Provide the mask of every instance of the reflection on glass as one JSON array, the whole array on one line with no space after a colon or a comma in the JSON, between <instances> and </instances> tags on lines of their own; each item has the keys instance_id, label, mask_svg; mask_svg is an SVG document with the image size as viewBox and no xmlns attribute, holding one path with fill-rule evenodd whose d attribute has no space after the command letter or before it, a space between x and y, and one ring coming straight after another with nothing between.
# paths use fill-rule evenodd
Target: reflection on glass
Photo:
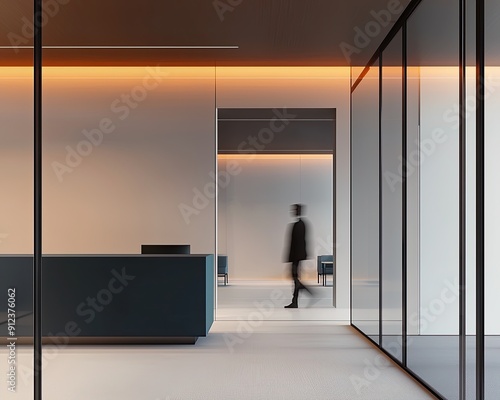
<instances>
[{"instance_id":1,"label":"reflection on glass","mask_svg":"<svg viewBox=\"0 0 500 400\"><path fill-rule=\"evenodd\" d=\"M215 69L211 67L165 67L142 65L131 67L44 67L44 143L44 227L43 246L46 277L53 278L44 282L44 290L51 288L65 298L57 317L51 309L45 315L45 329L58 336L60 341L99 337L112 341L118 336L132 339L155 336L164 328L152 318L132 320L131 315L148 316L149 311L170 317L167 311L175 308L169 297L174 293L181 298L198 283L188 279L179 279L173 282L167 268L163 271L146 262L144 269L152 272L142 276L129 270L135 267L127 260L139 260L136 256L123 259L109 257L109 262L95 261L89 274L83 269L90 255L139 255L143 244L190 245L191 254L215 254L215 205L211 197L215 159ZM69 261L66 268L73 268L80 281L69 280L55 289L57 277L54 272L60 265L54 261L53 254L78 256L77 261ZM57 380L57 374L46 374L44 380L44 389L47 399L57 397L56 392L64 391L69 399L77 394L74 384L64 384ZM77 363L78 373L86 382L99 367L99 359L89 354L82 363L76 360L66 347L59 351L72 363ZM139 315L137 297L142 290L145 303L151 305ZM123 371L138 367L126 362L121 365ZM60 368L61 357L47 367ZM215 305L206 303L207 317ZM106 387L106 382L97 380L96 387ZM53 346L51 342L43 349L48 353ZM120 389L112 389L113 394L120 395Z\"/></svg>"},{"instance_id":2,"label":"reflection on glass","mask_svg":"<svg viewBox=\"0 0 500 400\"><path fill-rule=\"evenodd\" d=\"M352 324L379 344L379 168L379 69L377 65L371 67L367 74L352 94L352 120L351 157L352 201L351 205L352 225L352 260Z\"/></svg>"},{"instance_id":3,"label":"reflection on glass","mask_svg":"<svg viewBox=\"0 0 500 400\"><path fill-rule=\"evenodd\" d=\"M498 249L500 234L500 186L498 175L500 168L500 160L498 156L498 149L500 149L500 137L498 130L500 123L500 94L498 90L500 79L500 47L498 39L499 31L498 19L500 15L500 6L499 1L485 0L485 93L485 210L485 311L485 399L490 400L497 399L500 392L500 323L498 308L498 298L500 291L500 259Z\"/></svg>"},{"instance_id":4,"label":"reflection on glass","mask_svg":"<svg viewBox=\"0 0 500 400\"><path fill-rule=\"evenodd\" d=\"M408 142L414 147L414 135L417 134L416 151L408 153L408 176L418 169L418 185L412 195L418 198L408 210L408 218L415 220L411 213L417 213L418 224L409 226L414 243L418 243L418 262L408 266L409 280L418 276L418 288L409 284L408 299L415 309L408 311L408 367L447 399L458 399L459 356L458 337L459 306L458 297L459 243L459 174L458 125L453 117L459 103L458 34L459 11L457 2L427 2L420 4L408 22L408 63L409 67L408 114Z\"/></svg>"},{"instance_id":5,"label":"reflection on glass","mask_svg":"<svg viewBox=\"0 0 500 400\"><path fill-rule=\"evenodd\" d=\"M381 171L382 175L381 188L381 223L382 233L381 242L382 262L381 266L382 314L382 347L397 359L402 361L402 220L402 194L403 190L402 179L402 115L403 109L402 98L403 80L402 57L402 36L401 31L382 53L382 89L381 120Z\"/></svg>"},{"instance_id":6,"label":"reflection on glass","mask_svg":"<svg viewBox=\"0 0 500 400\"><path fill-rule=\"evenodd\" d=\"M476 19L475 6L475 0L468 0L467 5L467 43L466 92L467 96L466 111L466 193L466 300L466 400L472 400L476 399L476 271L476 114L477 108L474 99L476 94L475 41Z\"/></svg>"},{"instance_id":7,"label":"reflection on glass","mask_svg":"<svg viewBox=\"0 0 500 400\"><path fill-rule=\"evenodd\" d=\"M0 29L3 40L1 44L7 47L0 50L0 223L0 324L0 339L2 343L0 351L1 398L33 399L33 275L34 229L33 224L34 202L33 198L34 182L34 111L33 50L11 47L8 38L13 37L23 40L23 44L32 45L32 37L26 38L23 34L23 21L32 19L33 3L19 2L14 5L5 5L2 9L2 21Z\"/></svg>"}]
</instances>

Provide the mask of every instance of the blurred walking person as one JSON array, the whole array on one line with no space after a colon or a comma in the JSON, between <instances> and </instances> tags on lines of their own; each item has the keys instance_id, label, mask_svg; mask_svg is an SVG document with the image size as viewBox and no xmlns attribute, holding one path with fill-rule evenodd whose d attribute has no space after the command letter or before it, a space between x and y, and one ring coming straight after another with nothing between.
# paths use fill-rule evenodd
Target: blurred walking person
<instances>
[{"instance_id":1,"label":"blurred walking person","mask_svg":"<svg viewBox=\"0 0 500 400\"><path fill-rule=\"evenodd\" d=\"M313 294L311 290L300 281L300 273L301 261L307 259L307 226L303 219L301 218L304 210L304 206L300 204L295 204L291 206L291 213L292 217L296 217L297 221L293 224L290 235L288 256L288 260L291 264L291 274L294 284L294 288L292 302L284 308L298 308L298 299L300 290L305 290L312 296Z\"/></svg>"}]
</instances>

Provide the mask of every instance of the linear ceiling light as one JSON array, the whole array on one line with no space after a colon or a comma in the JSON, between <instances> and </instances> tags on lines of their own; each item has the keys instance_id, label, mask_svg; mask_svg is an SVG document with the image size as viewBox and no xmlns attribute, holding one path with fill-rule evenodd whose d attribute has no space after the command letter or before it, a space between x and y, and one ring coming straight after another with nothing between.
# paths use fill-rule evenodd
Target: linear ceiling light
<instances>
[{"instance_id":1,"label":"linear ceiling light","mask_svg":"<svg viewBox=\"0 0 500 400\"><path fill-rule=\"evenodd\" d=\"M44 49L135 49L139 50L144 49L239 49L239 46L43 46ZM33 46L0 46L0 49L33 49Z\"/></svg>"}]
</instances>

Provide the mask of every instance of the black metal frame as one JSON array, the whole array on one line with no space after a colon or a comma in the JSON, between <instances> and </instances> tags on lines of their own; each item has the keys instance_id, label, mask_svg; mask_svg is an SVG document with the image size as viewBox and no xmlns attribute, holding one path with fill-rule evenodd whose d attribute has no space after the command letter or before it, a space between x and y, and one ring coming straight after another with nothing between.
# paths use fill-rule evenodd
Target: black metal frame
<instances>
[{"instance_id":1,"label":"black metal frame","mask_svg":"<svg viewBox=\"0 0 500 400\"><path fill-rule=\"evenodd\" d=\"M410 16L417 7L423 0L412 0L405 10L401 15L396 22L368 62L363 71L351 87L351 92L353 92L359 84L370 68L378 58L379 56L396 35L406 22Z\"/></svg>"},{"instance_id":2,"label":"black metal frame","mask_svg":"<svg viewBox=\"0 0 500 400\"><path fill-rule=\"evenodd\" d=\"M33 17L34 33L34 254L33 277L33 290L34 330L33 334L34 346L34 400L42 400L42 24L42 0L34 0L34 13Z\"/></svg>"},{"instance_id":3,"label":"black metal frame","mask_svg":"<svg viewBox=\"0 0 500 400\"><path fill-rule=\"evenodd\" d=\"M413 378L428 391L434 396L439 399L444 399L444 396L437 391L432 387L426 383L423 379L410 369L408 369L402 366L401 362L390 353L378 344L361 330L357 327L351 323L351 326L365 338L374 346L381 351L396 364L400 367Z\"/></svg>"},{"instance_id":4,"label":"black metal frame","mask_svg":"<svg viewBox=\"0 0 500 400\"><path fill-rule=\"evenodd\" d=\"M352 170L352 95L353 91L351 90L349 94L349 108L350 112L349 121L350 132L349 139L349 161L350 159L349 172L350 175L349 180L349 273L350 277L349 292L350 299L349 300L350 308L349 306L350 323L352 326L353 316L353 289L352 258L352 241L353 237L352 232L352 213ZM350 70L350 85L352 89L353 84L352 67Z\"/></svg>"},{"instance_id":5,"label":"black metal frame","mask_svg":"<svg viewBox=\"0 0 500 400\"><path fill-rule=\"evenodd\" d=\"M485 283L484 268L484 133L485 101L485 0L476 0L476 6L476 172L477 176L476 191L476 400L484 400L485 391L484 294ZM466 147L466 72L467 60L466 23L467 17L466 0L457 0L459 7L459 158L459 338L459 400L466 400L466 353L467 349L466 312L466 198L467 194ZM406 155L403 159L403 212L402 227L403 231L402 244L403 255L402 266L402 286L403 292L402 329L403 333L402 344L402 362L396 359L382 347L382 221L379 222L379 275L380 279L379 306L379 344L354 325L352 310L353 293L352 248L351 243L351 311L351 325L438 398L445 398L407 367L407 361L407 206ZM350 102L352 111L352 94L373 65L380 58L379 107L379 174L381 170L380 148L382 97L382 52L401 29L403 36L403 109L402 145L403 154L407 155L407 68L407 20L423 0L413 0L406 9L355 81L351 71L351 91ZM350 186L351 204L350 219L352 228L352 123L353 117L351 111L351 179ZM381 195L380 190L381 180L379 175L379 202ZM382 214L381 204L379 204L379 219Z\"/></svg>"},{"instance_id":6,"label":"black metal frame","mask_svg":"<svg viewBox=\"0 0 500 400\"><path fill-rule=\"evenodd\" d=\"M484 337L485 333L484 298L485 279L484 268L484 229L485 221L484 206L485 168L484 164L485 148L484 134L485 130L485 38L485 4L484 0L476 0L476 400L484 400L485 392L485 379L484 375L485 363L485 348Z\"/></svg>"},{"instance_id":7,"label":"black metal frame","mask_svg":"<svg viewBox=\"0 0 500 400\"><path fill-rule=\"evenodd\" d=\"M466 0L459 0L459 71L460 75L459 90L459 199L459 208L460 212L459 223L459 332L459 400L465 400L466 398L466 331L466 250L467 246L466 237L466 196L467 198L466 185L467 173L466 164L466 90Z\"/></svg>"},{"instance_id":8,"label":"black metal frame","mask_svg":"<svg viewBox=\"0 0 500 400\"><path fill-rule=\"evenodd\" d=\"M407 70L408 66L407 53L407 24L405 19L402 28L402 47L403 84L402 97L402 153L403 164L402 168L403 172L402 193L402 282L402 365L407 370L407 173L406 175L407 167L406 161L408 152L407 147L407 91L408 87L407 82Z\"/></svg>"},{"instance_id":9,"label":"black metal frame","mask_svg":"<svg viewBox=\"0 0 500 400\"><path fill-rule=\"evenodd\" d=\"M379 94L378 99L379 102L378 107L378 144L379 160L378 158L379 166L379 180L378 184L379 191L378 195L379 205L379 285L379 342L380 347L383 347L383 311L382 307L383 301L383 267L382 269L383 261L383 207L382 184L382 173L383 175L382 166L382 115L383 99L382 95L383 87L383 76L382 72L383 66L383 53L381 52L378 58L378 66L379 70L378 79L379 80L378 85Z\"/></svg>"}]
</instances>

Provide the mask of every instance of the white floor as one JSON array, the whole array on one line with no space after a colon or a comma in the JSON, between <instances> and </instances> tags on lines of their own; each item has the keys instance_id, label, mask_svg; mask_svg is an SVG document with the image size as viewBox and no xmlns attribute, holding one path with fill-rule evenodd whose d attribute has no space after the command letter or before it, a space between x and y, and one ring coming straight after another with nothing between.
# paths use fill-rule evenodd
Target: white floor
<instances>
[{"instance_id":1,"label":"white floor","mask_svg":"<svg viewBox=\"0 0 500 400\"><path fill-rule=\"evenodd\" d=\"M393 400L434 399L422 387L378 351L365 339L346 324L342 311L331 308L328 292L332 288L320 288L319 299L312 308L305 308L307 298L303 298L304 309L283 309L291 297L290 286L280 284L256 285L243 283L219 290L219 320L215 322L208 337L199 339L195 346L89 346L45 347L43 376L44 400L282 400L357 400ZM17 348L17 393L7 392L7 349L2 345L0 352L0 390L2 399L32 400L31 350L26 348Z\"/></svg>"},{"instance_id":2,"label":"white floor","mask_svg":"<svg viewBox=\"0 0 500 400\"><path fill-rule=\"evenodd\" d=\"M283 307L291 302L293 291L293 285L291 281L246 281L230 280L228 285L224 287L220 278L218 289L218 306L216 316L217 320L234 320L260 318L267 321L289 320L300 321L342 321L348 324L350 316L349 309L339 309L333 307L333 289L330 276L326 287L314 281L303 281L313 292L313 298L302 290L299 296L299 309L287 309Z\"/></svg>"}]
</instances>

